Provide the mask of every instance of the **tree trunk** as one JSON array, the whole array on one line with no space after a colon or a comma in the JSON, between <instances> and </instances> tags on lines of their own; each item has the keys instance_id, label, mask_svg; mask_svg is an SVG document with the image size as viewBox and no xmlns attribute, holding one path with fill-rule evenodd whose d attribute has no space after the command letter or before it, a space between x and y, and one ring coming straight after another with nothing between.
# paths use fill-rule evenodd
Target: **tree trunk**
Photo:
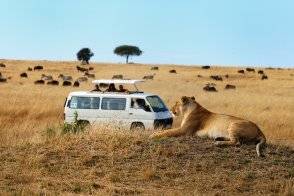
<instances>
[{"instance_id":1,"label":"tree trunk","mask_svg":"<svg viewBox=\"0 0 294 196\"><path fill-rule=\"evenodd\" d=\"M126 58L126 64L128 64L129 55L127 55Z\"/></svg>"}]
</instances>

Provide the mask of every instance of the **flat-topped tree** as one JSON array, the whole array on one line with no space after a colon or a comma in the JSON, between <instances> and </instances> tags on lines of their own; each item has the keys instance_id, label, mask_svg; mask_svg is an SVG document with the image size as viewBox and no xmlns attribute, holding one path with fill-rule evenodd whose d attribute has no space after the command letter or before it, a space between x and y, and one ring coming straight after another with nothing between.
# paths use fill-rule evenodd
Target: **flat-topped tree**
<instances>
[{"instance_id":1,"label":"flat-topped tree","mask_svg":"<svg viewBox=\"0 0 294 196\"><path fill-rule=\"evenodd\" d=\"M82 61L82 64L89 64L89 61L92 56L94 56L94 53L88 48L82 48L77 54L77 59L80 61Z\"/></svg>"},{"instance_id":2,"label":"flat-topped tree","mask_svg":"<svg viewBox=\"0 0 294 196\"><path fill-rule=\"evenodd\" d=\"M114 49L114 53L117 55L126 57L126 64L128 64L129 55L130 56L140 56L143 52L138 48L140 47L128 45L122 45L120 46L119 46Z\"/></svg>"}]
</instances>

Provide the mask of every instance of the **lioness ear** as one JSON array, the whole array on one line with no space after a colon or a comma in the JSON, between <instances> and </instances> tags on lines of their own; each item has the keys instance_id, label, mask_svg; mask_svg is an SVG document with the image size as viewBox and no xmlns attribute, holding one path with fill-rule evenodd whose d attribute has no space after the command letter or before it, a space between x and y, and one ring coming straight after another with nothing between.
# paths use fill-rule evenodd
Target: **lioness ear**
<instances>
[{"instance_id":1,"label":"lioness ear","mask_svg":"<svg viewBox=\"0 0 294 196\"><path fill-rule=\"evenodd\" d=\"M184 96L182 96L181 101L182 99L182 103L187 103L188 101L188 97Z\"/></svg>"},{"instance_id":2,"label":"lioness ear","mask_svg":"<svg viewBox=\"0 0 294 196\"><path fill-rule=\"evenodd\" d=\"M193 96L190 98L195 101L195 97Z\"/></svg>"}]
</instances>

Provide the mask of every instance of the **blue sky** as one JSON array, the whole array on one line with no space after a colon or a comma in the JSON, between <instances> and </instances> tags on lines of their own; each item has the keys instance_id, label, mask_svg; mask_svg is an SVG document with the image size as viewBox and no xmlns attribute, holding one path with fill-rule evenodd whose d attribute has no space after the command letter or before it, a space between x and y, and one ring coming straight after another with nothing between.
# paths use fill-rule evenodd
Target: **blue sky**
<instances>
[{"instance_id":1,"label":"blue sky","mask_svg":"<svg viewBox=\"0 0 294 196\"><path fill-rule=\"evenodd\" d=\"M90 47L95 54L92 61L103 62L124 62L124 59L113 54L113 48L121 44L130 44L139 46L145 53L139 57L135 57L130 60L141 63L180 64L200 64L274 66L294 67L294 1L288 0L180 0L175 1L167 0L38 0L0 0L1 11L0 16L1 31L0 42L0 58L19 59L75 60L77 51L83 47Z\"/></svg>"}]
</instances>

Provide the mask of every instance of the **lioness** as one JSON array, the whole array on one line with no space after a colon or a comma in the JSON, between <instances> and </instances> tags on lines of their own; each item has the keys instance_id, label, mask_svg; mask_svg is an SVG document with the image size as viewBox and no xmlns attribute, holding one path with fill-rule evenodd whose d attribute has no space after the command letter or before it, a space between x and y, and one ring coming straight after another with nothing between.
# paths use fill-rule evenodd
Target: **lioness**
<instances>
[{"instance_id":1,"label":"lioness","mask_svg":"<svg viewBox=\"0 0 294 196\"><path fill-rule=\"evenodd\" d=\"M181 99L181 103L177 101L175 105L172 109L172 112L177 116L182 115L183 119L180 127L168 130L166 130L154 133L149 138L174 137L185 135L193 135L195 134L201 137L208 137L216 139L216 145L220 146L229 145L240 145L240 142L257 142L256 151L258 156L262 156L261 149L264 145L266 143L266 139L264 135L257 125L247 120L236 117L223 114L217 114L209 111L196 102L194 97L189 97L183 96Z\"/></svg>"}]
</instances>

